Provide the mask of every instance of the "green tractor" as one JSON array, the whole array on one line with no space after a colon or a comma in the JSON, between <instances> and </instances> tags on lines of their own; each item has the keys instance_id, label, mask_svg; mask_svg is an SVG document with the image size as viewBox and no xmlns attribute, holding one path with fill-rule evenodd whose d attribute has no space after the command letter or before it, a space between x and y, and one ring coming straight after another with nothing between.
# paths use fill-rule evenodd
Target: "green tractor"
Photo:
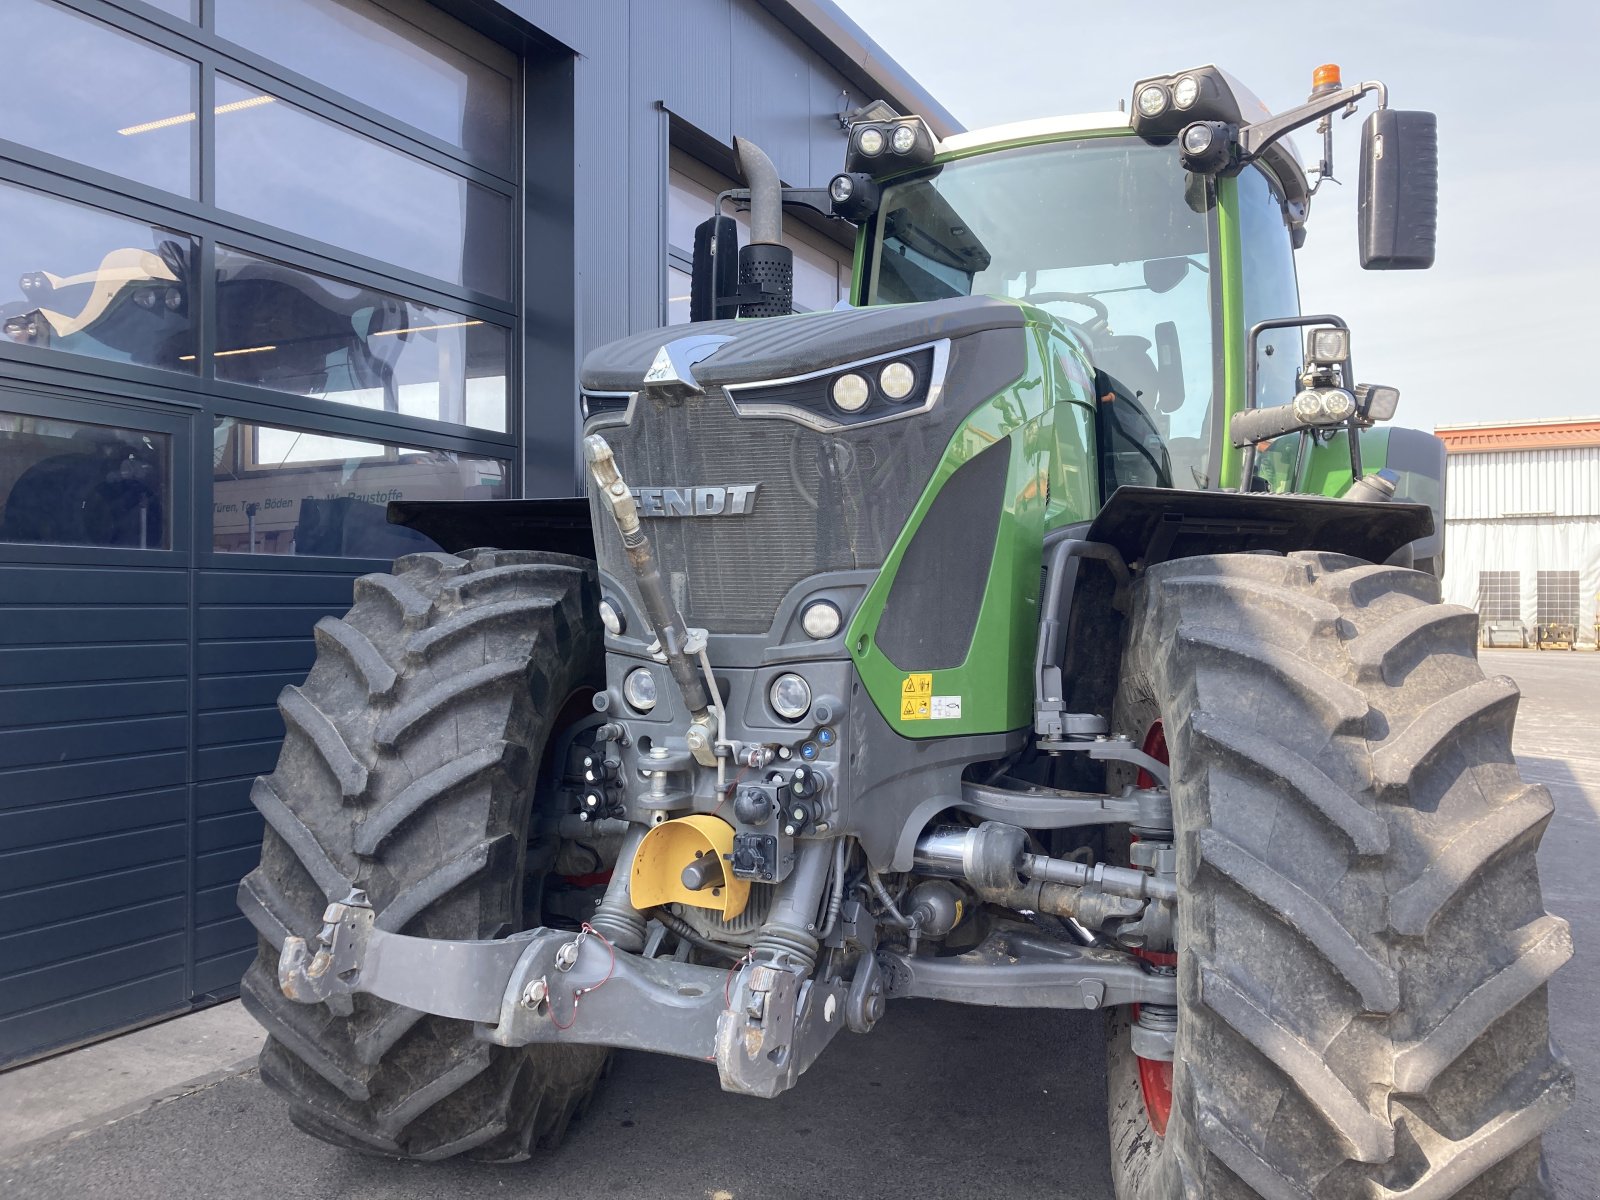
<instances>
[{"instance_id":1,"label":"green tractor","mask_svg":"<svg viewBox=\"0 0 1600 1200\"><path fill-rule=\"evenodd\" d=\"M319 623L317 663L279 702L288 732L277 770L255 784L266 844L239 897L262 937L244 1000L269 1031L260 1071L309 1134L379 1155L517 1160L560 1139L620 1047L713 1063L723 1089L768 1098L790 1089L838 1034L865 1035L900 997L1103 1013L1113 1177L1119 1199L1546 1196L1539 1137L1570 1101L1573 1077L1549 1040L1545 983L1572 953L1567 923L1545 913L1534 856L1553 803L1519 778L1510 750L1517 688L1478 669L1474 613L1439 603L1442 447L1424 434L1386 427L1399 393L1357 381L1343 321L1300 314L1294 264L1313 189L1283 135L1320 121L1327 179L1333 117L1376 92L1360 148L1360 248L1366 268L1425 268L1434 258L1435 119L1389 108L1383 87L1320 70L1309 103L1276 117L1212 66L1138 82L1128 110L934 139L925 123L876 104L852 116L845 169L827 189L784 189L759 149L738 145L749 190L725 196L697 236L693 325L636 335L591 353L581 373L590 500L392 505L389 516L444 546L357 581L351 613ZM829 313L791 314L791 260L778 235L786 203L858 226L852 303ZM730 198L750 205L748 245L721 210Z\"/></svg>"}]
</instances>

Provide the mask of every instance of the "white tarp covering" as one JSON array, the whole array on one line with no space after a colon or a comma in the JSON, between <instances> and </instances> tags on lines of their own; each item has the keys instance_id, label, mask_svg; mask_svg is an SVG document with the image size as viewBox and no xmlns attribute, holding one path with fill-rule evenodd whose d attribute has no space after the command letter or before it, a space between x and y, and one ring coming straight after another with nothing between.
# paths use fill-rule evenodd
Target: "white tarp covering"
<instances>
[{"instance_id":1,"label":"white tarp covering","mask_svg":"<svg viewBox=\"0 0 1600 1200\"><path fill-rule=\"evenodd\" d=\"M1531 516L1490 520L1451 519L1446 522L1446 568L1443 588L1445 601L1478 609L1480 572L1518 571L1521 602L1520 616L1531 641L1538 613L1538 572L1578 571L1578 631L1580 640L1592 645L1595 635L1596 595L1600 590L1600 516L1574 517Z\"/></svg>"}]
</instances>

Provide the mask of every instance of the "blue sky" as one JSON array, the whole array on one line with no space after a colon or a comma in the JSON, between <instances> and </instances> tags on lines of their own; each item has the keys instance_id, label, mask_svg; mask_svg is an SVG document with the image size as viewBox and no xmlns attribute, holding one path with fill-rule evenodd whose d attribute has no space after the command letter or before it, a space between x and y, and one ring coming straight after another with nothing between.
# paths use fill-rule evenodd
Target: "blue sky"
<instances>
[{"instance_id":1,"label":"blue sky","mask_svg":"<svg viewBox=\"0 0 1600 1200\"><path fill-rule=\"evenodd\" d=\"M1392 106L1436 111L1441 145L1439 257L1429 272L1363 272L1356 261L1355 190L1359 125L1375 101L1365 101L1357 118L1336 124L1335 165L1343 186L1327 185L1316 196L1299 265L1303 309L1340 313L1353 325L1354 361L1363 380L1399 385L1403 399L1396 423L1414 426L1600 414L1600 392L1590 366L1600 345L1600 4L1593 0L1525 0L1521 3L1355 0L1313 6L1238 0L1212 5L1043 3L1031 0L837 0L841 7L969 128L1048 115L1116 109L1137 78L1210 62L1225 66L1277 112L1305 101L1314 65L1336 61L1346 82L1377 78L1389 85ZM1320 140L1308 129L1294 138L1303 158L1314 158Z\"/></svg>"}]
</instances>

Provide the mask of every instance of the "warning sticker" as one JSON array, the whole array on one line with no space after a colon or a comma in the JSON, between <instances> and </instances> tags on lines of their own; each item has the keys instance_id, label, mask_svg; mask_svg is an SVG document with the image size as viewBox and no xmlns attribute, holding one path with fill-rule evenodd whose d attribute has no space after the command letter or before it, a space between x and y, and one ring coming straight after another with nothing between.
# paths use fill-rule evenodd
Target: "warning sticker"
<instances>
[{"instance_id":1,"label":"warning sticker","mask_svg":"<svg viewBox=\"0 0 1600 1200\"><path fill-rule=\"evenodd\" d=\"M900 720L926 720L932 718L932 673L913 673L906 676L902 684Z\"/></svg>"},{"instance_id":2,"label":"warning sticker","mask_svg":"<svg viewBox=\"0 0 1600 1200\"><path fill-rule=\"evenodd\" d=\"M939 720L948 719L957 719L961 718L962 702L961 696L931 696L931 719Z\"/></svg>"}]
</instances>

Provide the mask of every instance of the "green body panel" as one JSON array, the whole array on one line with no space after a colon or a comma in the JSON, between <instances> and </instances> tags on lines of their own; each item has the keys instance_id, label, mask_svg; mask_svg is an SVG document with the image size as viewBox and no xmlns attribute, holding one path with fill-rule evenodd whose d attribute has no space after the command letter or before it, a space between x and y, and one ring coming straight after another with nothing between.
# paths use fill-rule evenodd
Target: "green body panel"
<instances>
[{"instance_id":1,"label":"green body panel","mask_svg":"<svg viewBox=\"0 0 1600 1200\"><path fill-rule=\"evenodd\" d=\"M1081 348L1044 312L1028 306L1027 365L1016 383L980 404L957 429L879 573L850 622L846 641L870 698L893 728L912 738L1000 732L1025 726L1032 720L1033 679L1016 665L1032 661L1037 634L1042 540L1047 527L1090 519L1098 506L1094 470L1091 375ZM889 592L908 547L940 490L961 466L1001 441L1010 445L1010 458L996 539L980 610L967 656L960 666L929 673L912 663L896 666L878 649L875 638ZM960 699L960 717L932 719L932 697ZM909 699L911 718L902 708Z\"/></svg>"},{"instance_id":2,"label":"green body panel","mask_svg":"<svg viewBox=\"0 0 1600 1200\"><path fill-rule=\"evenodd\" d=\"M1341 496L1349 487L1353 478L1350 464L1348 434L1341 430L1326 442L1316 441L1308 451L1300 480L1290 480L1301 434L1294 434L1277 439L1260 460L1265 475L1273 492L1295 492L1332 497ZM1371 474L1387 466L1389 430L1383 426L1361 430L1359 442L1364 473Z\"/></svg>"},{"instance_id":3,"label":"green body panel","mask_svg":"<svg viewBox=\"0 0 1600 1200\"><path fill-rule=\"evenodd\" d=\"M1246 356L1248 333L1245 323L1243 279L1243 250L1240 231L1237 178L1228 177L1217 180L1217 219L1218 242L1216 260L1220 298L1221 353L1223 357L1223 419L1216 435L1223 440L1219 485L1224 490L1235 489L1240 485L1243 468L1243 452L1233 449L1225 437L1233 415L1245 407Z\"/></svg>"}]
</instances>

